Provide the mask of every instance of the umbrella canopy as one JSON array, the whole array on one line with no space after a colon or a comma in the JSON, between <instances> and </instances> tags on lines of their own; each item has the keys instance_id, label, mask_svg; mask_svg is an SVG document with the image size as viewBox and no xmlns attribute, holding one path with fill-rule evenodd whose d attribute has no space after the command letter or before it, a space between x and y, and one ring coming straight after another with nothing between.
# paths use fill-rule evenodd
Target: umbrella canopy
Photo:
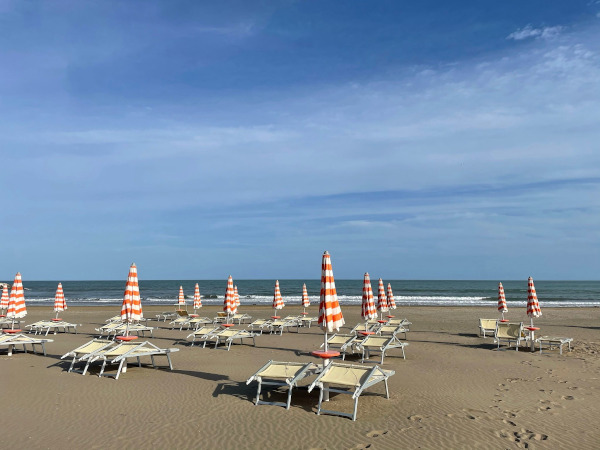
<instances>
[{"instance_id":1,"label":"umbrella canopy","mask_svg":"<svg viewBox=\"0 0 600 450\"><path fill-rule=\"evenodd\" d=\"M240 305L240 300L237 285L234 286L234 291L235 309L234 313L237 313L237 311Z\"/></svg>"},{"instance_id":2,"label":"umbrella canopy","mask_svg":"<svg viewBox=\"0 0 600 450\"><path fill-rule=\"evenodd\" d=\"M502 318L503 320L504 318L504 313L508 312L506 301L504 290L502 283L500 282L498 286L498 311L501 312Z\"/></svg>"},{"instance_id":3,"label":"umbrella canopy","mask_svg":"<svg viewBox=\"0 0 600 450\"><path fill-rule=\"evenodd\" d=\"M125 289L121 312L121 319L127 322L128 324L133 321L139 321L143 316L139 288L137 270L135 263L133 263L130 267ZM128 336L128 328L126 333Z\"/></svg>"},{"instance_id":4,"label":"umbrella canopy","mask_svg":"<svg viewBox=\"0 0 600 450\"><path fill-rule=\"evenodd\" d=\"M536 318L542 315L537 296L532 277L528 277L528 295L527 310L527 314L531 320L531 326L533 326L533 318Z\"/></svg>"},{"instance_id":5,"label":"umbrella canopy","mask_svg":"<svg viewBox=\"0 0 600 450\"><path fill-rule=\"evenodd\" d=\"M0 310L5 310L8 308L9 298L8 289L7 285L4 285L0 301Z\"/></svg>"},{"instance_id":6,"label":"umbrella canopy","mask_svg":"<svg viewBox=\"0 0 600 450\"><path fill-rule=\"evenodd\" d=\"M276 281L274 290L273 303L273 307L276 311L281 309L285 306L280 291L279 283L277 279Z\"/></svg>"},{"instance_id":7,"label":"umbrella canopy","mask_svg":"<svg viewBox=\"0 0 600 450\"><path fill-rule=\"evenodd\" d=\"M231 274L228 278L224 301L224 306L223 311L227 313L229 318L229 315L234 313L235 309L235 294L232 275Z\"/></svg>"},{"instance_id":8,"label":"umbrella canopy","mask_svg":"<svg viewBox=\"0 0 600 450\"><path fill-rule=\"evenodd\" d=\"M58 313L59 312L65 311L67 308L66 301L64 295L62 284L63 283L59 283L56 291L55 298L54 307L54 311Z\"/></svg>"},{"instance_id":9,"label":"umbrella canopy","mask_svg":"<svg viewBox=\"0 0 600 450\"><path fill-rule=\"evenodd\" d=\"M362 306L361 317L366 321L377 318L377 313L376 308L374 302L374 298L369 274L365 273L364 275L362 297Z\"/></svg>"},{"instance_id":10,"label":"umbrella canopy","mask_svg":"<svg viewBox=\"0 0 600 450\"><path fill-rule=\"evenodd\" d=\"M385 291L383 282L381 278L379 279L378 288L378 297L377 310L380 311L382 317L383 316L383 312L385 312L389 311L389 308Z\"/></svg>"},{"instance_id":11,"label":"umbrella canopy","mask_svg":"<svg viewBox=\"0 0 600 450\"><path fill-rule=\"evenodd\" d=\"M17 273L14 280L11 290L9 300L7 314L6 313L7 318L13 319L13 329L14 327L14 319L24 318L27 314L26 306L24 296L24 292L20 273Z\"/></svg>"},{"instance_id":12,"label":"umbrella canopy","mask_svg":"<svg viewBox=\"0 0 600 450\"><path fill-rule=\"evenodd\" d=\"M198 309L202 307L201 297L200 295L199 284L197 283L196 282L194 294L193 306L194 310Z\"/></svg>"},{"instance_id":13,"label":"umbrella canopy","mask_svg":"<svg viewBox=\"0 0 600 450\"><path fill-rule=\"evenodd\" d=\"M345 323L338 300L333 273L331 261L329 253L325 251L322 258L321 286L318 324L325 331L325 352L328 348L327 343L327 333L330 332L338 331Z\"/></svg>"},{"instance_id":14,"label":"umbrella canopy","mask_svg":"<svg viewBox=\"0 0 600 450\"><path fill-rule=\"evenodd\" d=\"M391 285L392 284L388 283L387 288L387 297L388 307L391 309L396 309L395 299L394 298Z\"/></svg>"},{"instance_id":15,"label":"umbrella canopy","mask_svg":"<svg viewBox=\"0 0 600 450\"><path fill-rule=\"evenodd\" d=\"M184 294L182 286L181 285L179 289L178 300L178 306L181 307L186 307L185 297Z\"/></svg>"},{"instance_id":16,"label":"umbrella canopy","mask_svg":"<svg viewBox=\"0 0 600 450\"><path fill-rule=\"evenodd\" d=\"M309 297L307 291L306 285L304 282L303 286L302 299L302 304L303 308L306 308L310 306L310 302Z\"/></svg>"}]
</instances>

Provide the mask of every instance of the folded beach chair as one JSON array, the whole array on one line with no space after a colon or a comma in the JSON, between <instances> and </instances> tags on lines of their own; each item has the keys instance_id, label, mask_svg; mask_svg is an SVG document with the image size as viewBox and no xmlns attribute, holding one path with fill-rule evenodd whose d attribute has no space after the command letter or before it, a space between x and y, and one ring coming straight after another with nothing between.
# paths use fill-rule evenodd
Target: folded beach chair
<instances>
[{"instance_id":1,"label":"folded beach chair","mask_svg":"<svg viewBox=\"0 0 600 450\"><path fill-rule=\"evenodd\" d=\"M234 340L239 339L241 344L243 343L243 339L252 339L253 343L253 346L256 346L255 339L256 333L246 330L242 330L231 328L227 328L215 332L208 335L205 342L211 340L215 340L215 349L221 343L225 343L228 351L229 351Z\"/></svg>"},{"instance_id":2,"label":"folded beach chair","mask_svg":"<svg viewBox=\"0 0 600 450\"><path fill-rule=\"evenodd\" d=\"M23 351L27 353L26 345L31 345L33 352L37 354L35 346L38 345L41 345L44 356L46 356L45 343L54 341L51 339L44 339L32 337L24 334L18 333L20 334L4 334L0 335L0 347L6 347L8 351L8 356L12 356L13 351L16 349L16 346L23 346Z\"/></svg>"},{"instance_id":3,"label":"folded beach chair","mask_svg":"<svg viewBox=\"0 0 600 450\"><path fill-rule=\"evenodd\" d=\"M62 356L61 360L69 357L73 357L71 364L67 372L76 372L85 375L93 356L102 351L104 351L111 347L115 346L115 342L111 340L94 339L71 351ZM74 366L76 362L85 362L84 370L75 370Z\"/></svg>"},{"instance_id":4,"label":"folded beach chair","mask_svg":"<svg viewBox=\"0 0 600 450\"><path fill-rule=\"evenodd\" d=\"M573 340L572 338L544 336L539 338L535 339L535 342L539 344L540 354L542 354L543 345L547 345L551 351L554 345L559 348L559 354L563 355L562 354L562 349L563 345L568 344L568 350L571 351L571 343Z\"/></svg>"},{"instance_id":5,"label":"folded beach chair","mask_svg":"<svg viewBox=\"0 0 600 450\"><path fill-rule=\"evenodd\" d=\"M270 360L246 381L247 385L256 380L258 383L255 405L264 404L282 406L289 410L291 401L293 387L296 387L299 381L308 376L316 374L319 369L319 367L313 363L289 362L279 362ZM260 400L261 389L263 385L278 386L284 386L288 388L287 402L269 402Z\"/></svg>"},{"instance_id":6,"label":"folded beach chair","mask_svg":"<svg viewBox=\"0 0 600 450\"><path fill-rule=\"evenodd\" d=\"M247 326L251 328L252 331L255 331L257 328L261 333L262 334L263 329L268 329L270 325L273 321L269 319L256 319Z\"/></svg>"},{"instance_id":7,"label":"folded beach chair","mask_svg":"<svg viewBox=\"0 0 600 450\"><path fill-rule=\"evenodd\" d=\"M227 313L223 312L217 312L217 316L213 319L213 323L224 323L227 319Z\"/></svg>"},{"instance_id":8,"label":"folded beach chair","mask_svg":"<svg viewBox=\"0 0 600 450\"><path fill-rule=\"evenodd\" d=\"M379 323L375 320L369 320L367 323L363 322L357 324L350 330L350 334L354 334L355 335L360 331L374 331L379 327Z\"/></svg>"},{"instance_id":9,"label":"folded beach chair","mask_svg":"<svg viewBox=\"0 0 600 450\"><path fill-rule=\"evenodd\" d=\"M392 349L399 348L402 350L403 359L405 359L405 354L404 347L408 345L408 343L400 341L398 337L394 335L389 336L371 335L366 337L358 343L358 347L362 350L362 362L365 362L365 353L368 360L371 351L379 351L381 354L381 360L380 364L383 364L384 358L386 356L386 352Z\"/></svg>"},{"instance_id":10,"label":"folded beach chair","mask_svg":"<svg viewBox=\"0 0 600 450\"><path fill-rule=\"evenodd\" d=\"M156 369L155 356L166 356L170 370L173 370L170 354L180 350L176 348L172 348L162 349L148 341L139 342L131 341L119 344L115 347L102 351L98 352L91 358L91 362L102 360L102 367L98 377L107 376L113 376L116 380L122 372L126 372L127 364L127 359L137 358L138 366L141 367L141 358L149 356L151 358L152 366ZM107 364L118 364L118 368L116 374L104 374Z\"/></svg>"},{"instance_id":11,"label":"folded beach chair","mask_svg":"<svg viewBox=\"0 0 600 450\"><path fill-rule=\"evenodd\" d=\"M240 325L248 320L249 322L252 318L253 317L247 314L243 314L239 313L240 314L235 314L232 316L232 320L237 322Z\"/></svg>"},{"instance_id":12,"label":"folded beach chair","mask_svg":"<svg viewBox=\"0 0 600 450\"><path fill-rule=\"evenodd\" d=\"M529 340L529 336L526 336L524 332L523 323L507 323L497 322L495 334L495 339L494 343L497 343L499 349L502 341L506 341L509 347L511 342L515 341L515 350L518 351L521 341L527 342Z\"/></svg>"},{"instance_id":13,"label":"folded beach chair","mask_svg":"<svg viewBox=\"0 0 600 450\"><path fill-rule=\"evenodd\" d=\"M222 328L215 325L204 326L200 327L191 334L186 337L186 339L192 338L191 347L197 342L203 342L203 349L206 345L206 343L214 333L222 329Z\"/></svg>"},{"instance_id":14,"label":"folded beach chair","mask_svg":"<svg viewBox=\"0 0 600 450\"><path fill-rule=\"evenodd\" d=\"M328 348L334 348L339 349L342 354L342 360L345 360L346 353L349 349L354 354L353 345L357 342L357 338L355 335L347 334L334 334L329 336L327 340ZM324 344L321 344L320 348L324 348Z\"/></svg>"},{"instance_id":15,"label":"folded beach chair","mask_svg":"<svg viewBox=\"0 0 600 450\"><path fill-rule=\"evenodd\" d=\"M401 325L394 325L382 324L375 329L378 335L387 336L391 335L395 336L402 333L404 334L404 340L407 336L408 329Z\"/></svg>"},{"instance_id":16,"label":"folded beach chair","mask_svg":"<svg viewBox=\"0 0 600 450\"><path fill-rule=\"evenodd\" d=\"M358 399L364 390L382 381L385 385L386 396L389 400L388 378L396 373L392 370L383 370L377 365L373 367L350 365L332 362L325 367L308 389L310 393L316 387L320 387L319 401L317 415L322 413L338 415L351 418L354 422L356 420ZM354 402L354 408L352 414L337 411L327 410L322 410L321 406L323 400L324 394L331 392L352 395ZM346 389L331 388L330 385L340 386Z\"/></svg>"},{"instance_id":17,"label":"folded beach chair","mask_svg":"<svg viewBox=\"0 0 600 450\"><path fill-rule=\"evenodd\" d=\"M489 335L494 336L496 331L497 319L484 319L480 318L479 321L479 336L487 337L486 336L486 332L488 336Z\"/></svg>"}]
</instances>

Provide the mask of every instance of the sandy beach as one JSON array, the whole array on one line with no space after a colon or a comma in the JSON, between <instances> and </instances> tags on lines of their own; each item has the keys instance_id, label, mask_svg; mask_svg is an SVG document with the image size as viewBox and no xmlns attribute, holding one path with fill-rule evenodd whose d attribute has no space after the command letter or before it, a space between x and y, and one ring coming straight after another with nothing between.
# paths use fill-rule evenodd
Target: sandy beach
<instances>
[{"instance_id":1,"label":"sandy beach","mask_svg":"<svg viewBox=\"0 0 600 450\"><path fill-rule=\"evenodd\" d=\"M171 330L168 322L148 322L157 328L151 341L161 347L179 348L173 357L174 370L131 367L118 379L97 377L99 367L94 365L87 376L67 372L69 363L59 357L97 335L94 329L120 310L113 307L72 307L61 315L67 321L82 324L79 334L56 334L47 346L48 356L18 353L8 358L6 350L0 350L0 375L3 385L2 403L3 445L7 447L56 449L154 446L158 448L411 448L597 448L600 432L596 425L600 417L600 373L599 308L544 308L542 317L536 320L542 334L573 337L575 349L560 356L558 352L496 351L492 338L478 338L478 318L495 318L495 311L489 308L403 307L396 314L413 322L408 337L407 358L403 361L398 350L386 357L383 367L397 372L390 380L390 400L385 400L383 384L376 385L360 397L357 422L337 416L317 415L318 391L295 390L290 411L278 406L254 405L256 382L247 387L245 380L270 359L281 361L316 361L310 354L324 339L319 327L257 337L257 346L234 344L230 350L190 347L186 331ZM49 307L30 307L24 324L54 316ZM331 395L330 408L352 412L351 396ZM360 307L345 306L343 312L348 327L359 322ZM270 317L272 310L265 307L245 307L241 310L255 317ZM525 311L510 310L508 319L527 322ZM143 312L147 318L172 307L146 307ZM220 308L207 306L199 312L212 318ZM283 315L300 313L300 307L285 307ZM284 400L284 394L267 394L267 398ZM360 363L358 355L350 355L349 362Z\"/></svg>"}]
</instances>

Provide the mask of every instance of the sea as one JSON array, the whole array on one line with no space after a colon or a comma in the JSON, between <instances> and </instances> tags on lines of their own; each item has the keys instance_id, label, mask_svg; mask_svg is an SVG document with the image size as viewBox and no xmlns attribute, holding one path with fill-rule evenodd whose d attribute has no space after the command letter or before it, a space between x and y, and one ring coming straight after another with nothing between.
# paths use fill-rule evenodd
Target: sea
<instances>
[{"instance_id":1,"label":"sea","mask_svg":"<svg viewBox=\"0 0 600 450\"><path fill-rule=\"evenodd\" d=\"M466 280L384 280L385 287L390 282L397 306L497 306L498 281ZM195 283L199 285L203 305L223 304L227 280L139 280L142 305L174 305L181 285L188 303L192 305ZM600 307L600 281L552 281L536 280L535 285L540 307ZM62 281L67 305L86 306L120 305L123 298L125 280L107 281ZM233 280L238 288L241 304L256 305L270 305L273 299L275 280ZM306 283L311 305L319 305L320 280L279 280L282 297L286 304L300 304L303 283ZM30 305L52 305L58 281L24 281L26 303ZM357 305L362 302L363 279L357 280L335 280L338 297L341 305ZM508 307L525 307L527 300L527 279L521 280L502 280ZM378 284L376 280L371 281L376 301Z\"/></svg>"}]
</instances>

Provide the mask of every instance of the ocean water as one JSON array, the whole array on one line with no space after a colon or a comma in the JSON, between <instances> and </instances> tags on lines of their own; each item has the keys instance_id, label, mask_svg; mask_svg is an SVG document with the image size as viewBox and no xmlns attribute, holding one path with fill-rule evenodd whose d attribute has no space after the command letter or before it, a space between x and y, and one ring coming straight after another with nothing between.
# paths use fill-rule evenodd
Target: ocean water
<instances>
[{"instance_id":1,"label":"ocean water","mask_svg":"<svg viewBox=\"0 0 600 450\"><path fill-rule=\"evenodd\" d=\"M393 280L384 280L384 284L391 283L397 305L456 306L493 306L497 304L497 281ZM203 304L222 304L226 287L226 280L139 280L142 304L155 304L174 305L181 285L187 300L191 306L195 283L199 284ZM538 280L535 285L541 307L600 307L600 281L550 281ZM125 280L112 281L62 281L67 305L88 306L121 305L125 286ZM239 292L241 304L272 304L275 280L234 280ZM286 304L300 304L302 286L305 282L312 306L319 305L320 280L279 280L281 293ZM58 281L24 281L26 303L32 305L52 305ZM338 297L342 305L361 304L363 279L357 280L336 280ZM501 280L504 286L508 307L525 307L527 299L527 279L516 281ZM377 280L371 280L375 299L377 298Z\"/></svg>"}]
</instances>

